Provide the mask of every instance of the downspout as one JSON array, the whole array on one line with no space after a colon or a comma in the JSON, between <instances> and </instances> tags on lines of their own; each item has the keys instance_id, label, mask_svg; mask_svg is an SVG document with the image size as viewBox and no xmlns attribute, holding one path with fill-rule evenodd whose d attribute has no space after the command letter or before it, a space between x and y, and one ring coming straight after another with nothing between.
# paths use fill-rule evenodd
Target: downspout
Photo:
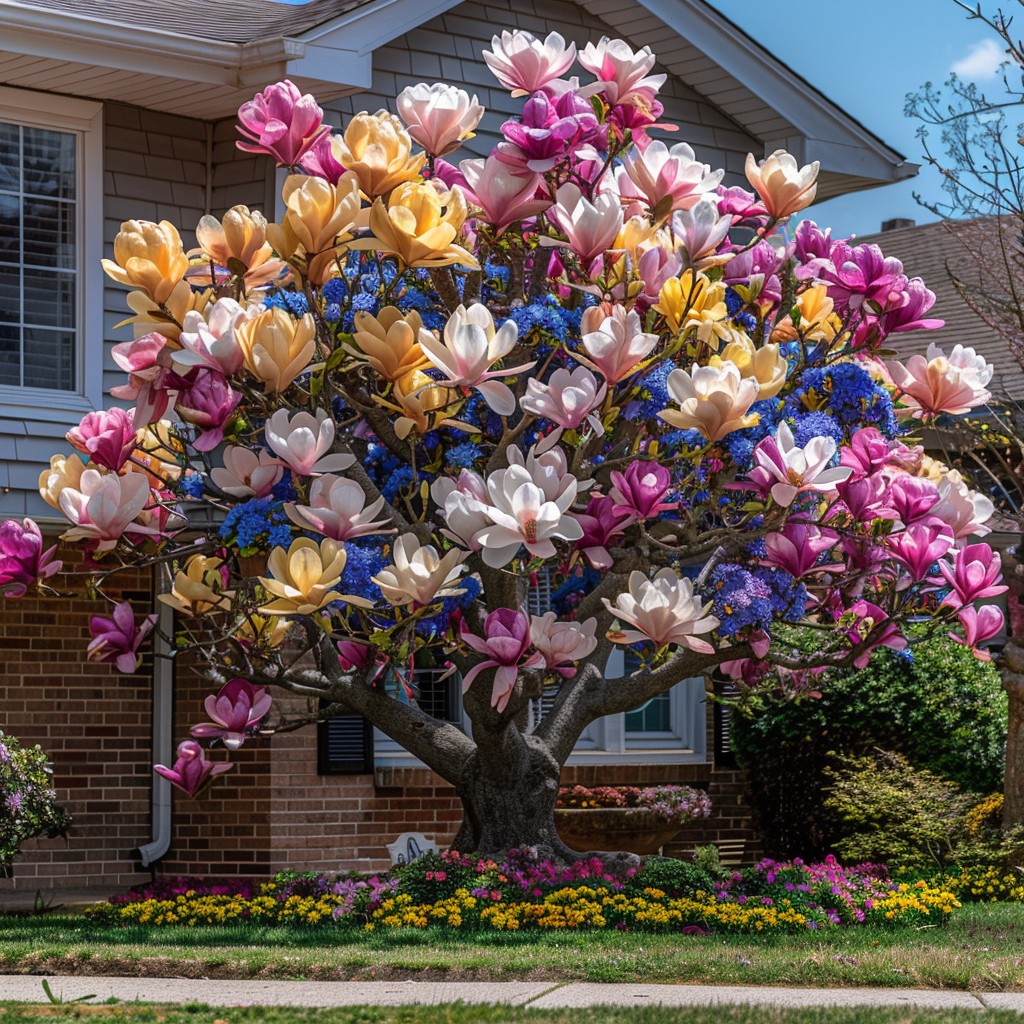
<instances>
[{"instance_id":1,"label":"downspout","mask_svg":"<svg viewBox=\"0 0 1024 1024\"><path fill-rule=\"evenodd\" d=\"M205 177L204 215L208 215L212 213L213 167L213 138L214 126L212 122L206 121L205 126L206 162Z\"/></svg>"},{"instance_id":2,"label":"downspout","mask_svg":"<svg viewBox=\"0 0 1024 1024\"><path fill-rule=\"evenodd\" d=\"M173 688L174 666L170 641L174 629L173 608L159 601L157 629L154 633L154 658L152 700L152 745L153 763L173 764ZM172 804L172 787L165 778L153 771L151 797L151 841L139 847L137 852L143 868L151 867L167 853L171 842Z\"/></svg>"}]
</instances>

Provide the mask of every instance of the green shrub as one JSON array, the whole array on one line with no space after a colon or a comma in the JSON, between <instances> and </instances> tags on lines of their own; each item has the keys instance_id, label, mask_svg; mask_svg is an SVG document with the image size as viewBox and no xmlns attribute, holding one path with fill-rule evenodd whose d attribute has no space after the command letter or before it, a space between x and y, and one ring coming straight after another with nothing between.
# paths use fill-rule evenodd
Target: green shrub
<instances>
[{"instance_id":1,"label":"green shrub","mask_svg":"<svg viewBox=\"0 0 1024 1024\"><path fill-rule=\"evenodd\" d=\"M625 883L624 890L628 896L640 895L645 888L653 888L661 890L671 897L693 897L699 890L708 893L713 892L715 877L708 871L696 864L671 858L652 857L645 860L639 871Z\"/></svg>"},{"instance_id":2,"label":"green shrub","mask_svg":"<svg viewBox=\"0 0 1024 1024\"><path fill-rule=\"evenodd\" d=\"M52 787L52 773L44 753L39 746L23 747L16 738L0 731L0 869L7 870L23 844L29 840L41 836L52 837L66 834L70 824L70 818L65 810L57 805L55 792Z\"/></svg>"},{"instance_id":3,"label":"green shrub","mask_svg":"<svg viewBox=\"0 0 1024 1024\"><path fill-rule=\"evenodd\" d=\"M938 637L914 648L912 661L890 650L879 651L864 670L835 672L817 682L821 698L766 703L749 715L733 715L732 743L739 762L748 769L752 803L764 833L765 852L772 857L820 857L832 851L843 832L843 823L825 804L826 770L837 765L831 752L864 756L876 747L904 754L914 767L927 770L972 792L985 793L1002 788L1008 703L997 671L991 664L977 661L966 647Z\"/></svg>"}]
</instances>

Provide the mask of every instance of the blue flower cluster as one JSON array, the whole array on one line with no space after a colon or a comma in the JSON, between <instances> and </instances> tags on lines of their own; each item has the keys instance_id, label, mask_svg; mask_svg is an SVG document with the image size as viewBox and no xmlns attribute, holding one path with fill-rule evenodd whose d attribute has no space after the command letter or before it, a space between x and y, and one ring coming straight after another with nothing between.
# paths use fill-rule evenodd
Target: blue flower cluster
<instances>
[{"instance_id":1,"label":"blue flower cluster","mask_svg":"<svg viewBox=\"0 0 1024 1024\"><path fill-rule=\"evenodd\" d=\"M293 482L292 471L289 469L285 469L281 479L274 485L271 492L274 499L281 502L290 501L296 501L298 498L298 493Z\"/></svg>"},{"instance_id":2,"label":"blue flower cluster","mask_svg":"<svg viewBox=\"0 0 1024 1024\"><path fill-rule=\"evenodd\" d=\"M264 300L265 306L280 308L285 310L295 317L300 317L309 311L307 299L304 293L289 291L276 291Z\"/></svg>"},{"instance_id":3,"label":"blue flower cluster","mask_svg":"<svg viewBox=\"0 0 1024 1024\"><path fill-rule=\"evenodd\" d=\"M480 584L475 577L464 577L459 582L459 586L465 593L443 600L441 609L433 616L419 620L416 625L416 631L419 635L432 639L448 632L451 618L456 612L468 606L479 597L482 589Z\"/></svg>"},{"instance_id":4,"label":"blue flower cluster","mask_svg":"<svg viewBox=\"0 0 1024 1024\"><path fill-rule=\"evenodd\" d=\"M759 579L767 585L771 592L771 605L774 615L788 622L797 622L804 616L808 599L808 593L804 584L783 569L763 567L755 570Z\"/></svg>"},{"instance_id":5,"label":"blue flower cluster","mask_svg":"<svg viewBox=\"0 0 1024 1024\"><path fill-rule=\"evenodd\" d=\"M602 574L588 565L580 562L577 567L551 595L550 608L562 618L568 618L573 610L585 596L595 589L602 579Z\"/></svg>"},{"instance_id":6,"label":"blue flower cluster","mask_svg":"<svg viewBox=\"0 0 1024 1024\"><path fill-rule=\"evenodd\" d=\"M275 547L289 547L293 533L293 525L272 497L255 498L236 506L228 512L219 532L223 539L234 542L244 555Z\"/></svg>"},{"instance_id":7,"label":"blue flower cluster","mask_svg":"<svg viewBox=\"0 0 1024 1024\"><path fill-rule=\"evenodd\" d=\"M563 345L570 336L578 337L583 310L582 306L572 309L565 308L557 297L549 294L526 305L509 310L509 318L517 325L521 340L539 340L538 355L546 355L549 350L543 343L545 334L554 338Z\"/></svg>"},{"instance_id":8,"label":"blue flower cluster","mask_svg":"<svg viewBox=\"0 0 1024 1024\"><path fill-rule=\"evenodd\" d=\"M372 580L391 560L385 553L388 548L375 539L356 538L345 542L346 562L341 578L339 589L344 593L362 597L375 603L383 600L383 596L378 586Z\"/></svg>"},{"instance_id":9,"label":"blue flower cluster","mask_svg":"<svg viewBox=\"0 0 1024 1024\"><path fill-rule=\"evenodd\" d=\"M669 359L658 363L640 382L641 390L639 399L629 404L624 411L624 416L630 420L655 418L659 412L674 406L667 387L667 376L677 367Z\"/></svg>"},{"instance_id":10,"label":"blue flower cluster","mask_svg":"<svg viewBox=\"0 0 1024 1024\"><path fill-rule=\"evenodd\" d=\"M812 367L801 374L796 388L786 400L786 417L808 411L827 411L844 431L852 432L865 425L875 426L888 437L895 437L899 430L889 393L861 367L851 362L840 362L824 368Z\"/></svg>"},{"instance_id":11,"label":"blue flower cluster","mask_svg":"<svg viewBox=\"0 0 1024 1024\"><path fill-rule=\"evenodd\" d=\"M470 442L464 442L446 450L444 456L445 461L449 466L457 469L472 468L476 460L481 457L482 452L479 446Z\"/></svg>"},{"instance_id":12,"label":"blue flower cluster","mask_svg":"<svg viewBox=\"0 0 1024 1024\"><path fill-rule=\"evenodd\" d=\"M831 437L838 445L844 440L844 431L837 421L829 413L822 411L812 411L795 416L792 425L795 443L801 447L805 446L815 437Z\"/></svg>"},{"instance_id":13,"label":"blue flower cluster","mask_svg":"<svg viewBox=\"0 0 1024 1024\"><path fill-rule=\"evenodd\" d=\"M178 486L179 492L183 495L191 498L198 499L203 496L205 485L202 474L196 473L188 473L180 479Z\"/></svg>"},{"instance_id":14,"label":"blue flower cluster","mask_svg":"<svg viewBox=\"0 0 1024 1024\"><path fill-rule=\"evenodd\" d=\"M714 615L721 621L718 631L721 635L730 636L747 630L768 629L772 620L772 592L768 584L742 566L735 564L722 564L713 571L705 588L704 596L712 598Z\"/></svg>"}]
</instances>

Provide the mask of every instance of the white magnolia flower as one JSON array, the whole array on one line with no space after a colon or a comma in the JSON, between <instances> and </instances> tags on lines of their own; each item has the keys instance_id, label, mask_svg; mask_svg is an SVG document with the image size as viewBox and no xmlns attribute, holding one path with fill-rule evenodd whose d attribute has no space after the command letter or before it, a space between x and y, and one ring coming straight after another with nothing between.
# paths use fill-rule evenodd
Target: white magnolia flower
<instances>
[{"instance_id":1,"label":"white magnolia flower","mask_svg":"<svg viewBox=\"0 0 1024 1024\"><path fill-rule=\"evenodd\" d=\"M619 644L632 644L651 639L659 649L672 643L703 653L713 653L712 645L695 635L710 632L719 626L719 620L708 613L712 603L702 604L689 579L679 578L671 568L663 568L651 580L640 571L631 572L628 583L628 591L618 596L615 603L603 598L604 604L618 619L635 628L609 634L610 639Z\"/></svg>"},{"instance_id":2,"label":"white magnolia flower","mask_svg":"<svg viewBox=\"0 0 1024 1024\"><path fill-rule=\"evenodd\" d=\"M392 555L394 562L371 579L380 587L383 597L397 607L409 604L428 605L442 599L464 593L457 583L465 568L461 563L466 554L455 548L442 556L432 545L421 545L415 534L409 533L398 538L393 545Z\"/></svg>"},{"instance_id":3,"label":"white magnolia flower","mask_svg":"<svg viewBox=\"0 0 1024 1024\"><path fill-rule=\"evenodd\" d=\"M829 467L838 446L832 437L814 437L803 447L796 445L791 429L784 421L777 429L773 443L762 442L753 453L758 466L777 481L771 488L771 495L776 502L784 507L790 506L800 492L807 491L828 492L834 490L836 485L848 479L853 469L845 466Z\"/></svg>"}]
</instances>

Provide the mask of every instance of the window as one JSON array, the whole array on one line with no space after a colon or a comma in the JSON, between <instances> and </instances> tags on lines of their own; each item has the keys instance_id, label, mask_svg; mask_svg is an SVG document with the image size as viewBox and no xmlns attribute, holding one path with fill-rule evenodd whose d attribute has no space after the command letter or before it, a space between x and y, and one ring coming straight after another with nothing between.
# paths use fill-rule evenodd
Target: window
<instances>
[{"instance_id":1,"label":"window","mask_svg":"<svg viewBox=\"0 0 1024 1024\"><path fill-rule=\"evenodd\" d=\"M102 173L101 104L0 87L0 405L72 410L77 414L102 402L102 272L99 266L102 243Z\"/></svg>"}]
</instances>

